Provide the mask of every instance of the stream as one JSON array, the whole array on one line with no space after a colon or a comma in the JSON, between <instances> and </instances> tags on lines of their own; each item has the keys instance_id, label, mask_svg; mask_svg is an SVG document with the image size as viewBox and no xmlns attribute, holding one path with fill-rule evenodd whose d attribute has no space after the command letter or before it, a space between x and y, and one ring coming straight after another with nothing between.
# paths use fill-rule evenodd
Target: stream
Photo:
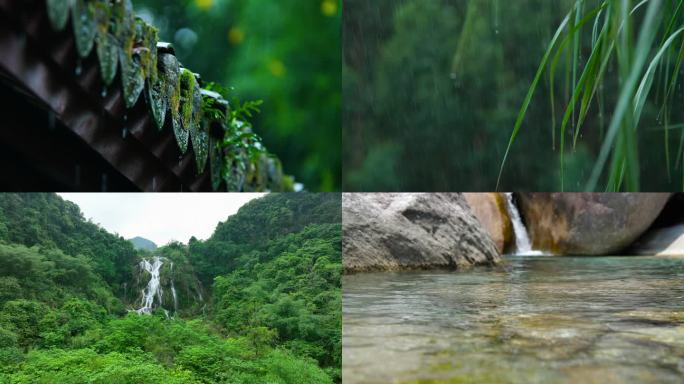
<instances>
[{"instance_id":1,"label":"stream","mask_svg":"<svg viewBox=\"0 0 684 384\"><path fill-rule=\"evenodd\" d=\"M343 279L343 383L681 383L684 376L684 259L653 257L565 257L516 255L506 257L503 266L491 268L476 268L463 272L441 271L346 275Z\"/></svg>"}]
</instances>

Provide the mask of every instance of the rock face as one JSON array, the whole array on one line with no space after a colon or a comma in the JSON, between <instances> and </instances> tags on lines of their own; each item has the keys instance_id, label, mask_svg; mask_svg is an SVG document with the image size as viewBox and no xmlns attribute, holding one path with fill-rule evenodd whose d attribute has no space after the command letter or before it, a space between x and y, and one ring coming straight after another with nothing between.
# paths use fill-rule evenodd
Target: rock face
<instances>
[{"instance_id":1,"label":"rock face","mask_svg":"<svg viewBox=\"0 0 684 384\"><path fill-rule=\"evenodd\" d=\"M608 254L622 251L647 230L659 214L671 195L664 193L523 193L518 196L518 205L525 221L534 249L556 254L573 255L597 255Z\"/></svg>"},{"instance_id":2,"label":"rock face","mask_svg":"<svg viewBox=\"0 0 684 384\"><path fill-rule=\"evenodd\" d=\"M491 238L485 232L471 211L463 195L455 193L433 193L429 194L413 193L345 193L343 197L343 264L345 273L410 269L448 268L458 269L473 265L491 265L500 261L500 254Z\"/></svg>"},{"instance_id":3,"label":"rock face","mask_svg":"<svg viewBox=\"0 0 684 384\"><path fill-rule=\"evenodd\" d=\"M506 206L505 196L500 193L463 193L465 198L473 213L493 240L499 252L503 253L507 245L511 244L513 239L513 231L510 218Z\"/></svg>"},{"instance_id":4,"label":"rock face","mask_svg":"<svg viewBox=\"0 0 684 384\"><path fill-rule=\"evenodd\" d=\"M680 224L675 226L665 228L661 228L650 231L635 243L630 250L629 254L684 257L684 224Z\"/></svg>"}]
</instances>

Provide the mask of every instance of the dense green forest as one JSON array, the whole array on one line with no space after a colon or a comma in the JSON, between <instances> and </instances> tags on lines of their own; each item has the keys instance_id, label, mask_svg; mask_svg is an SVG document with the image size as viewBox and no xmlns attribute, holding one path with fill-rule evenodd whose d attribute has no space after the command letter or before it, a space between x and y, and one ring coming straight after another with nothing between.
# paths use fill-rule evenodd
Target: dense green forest
<instances>
[{"instance_id":1,"label":"dense green forest","mask_svg":"<svg viewBox=\"0 0 684 384\"><path fill-rule=\"evenodd\" d=\"M204 81L230 85L229 94L243 100L263 100L260 113L250 118L256 131L263 139L265 145L282 160L284 169L312 191L338 191L341 184L341 154L340 143L341 109L341 55L340 30L342 9L340 0L235 0L231 1L211 0L176 0L172 2L156 0L133 0L136 12L160 29L160 39L174 43L179 60L190 68L202 74Z\"/></svg>"},{"instance_id":2,"label":"dense green forest","mask_svg":"<svg viewBox=\"0 0 684 384\"><path fill-rule=\"evenodd\" d=\"M681 1L529 0L504 1L498 0L345 0L343 27L343 124L343 182L345 190L415 190L494 190L497 186L497 177L517 119L541 63L546 63L503 169L499 190L584 190L589 184L600 153L604 151L614 111L627 77L623 69L645 56L638 81L652 75L653 89L643 101L637 130L633 125L632 152L639 154L632 169L641 175L641 181L626 187L661 191L682 189L684 109L677 107L684 96L681 85L682 33ZM560 128L577 86L581 90L562 134ZM644 33L654 33L653 44L634 49ZM564 25L547 61L542 61L559 27ZM603 172L596 188L601 189L609 183L608 172ZM650 73L645 71L657 56L661 46L666 48ZM642 27L648 13L656 15L649 29ZM561 138L565 141L561 168ZM619 18L629 14L628 23ZM611 168L621 170L619 162Z\"/></svg>"},{"instance_id":3,"label":"dense green forest","mask_svg":"<svg viewBox=\"0 0 684 384\"><path fill-rule=\"evenodd\" d=\"M188 245L173 242L153 251L135 251L131 243L84 219L78 207L54 194L6 194L0 196L0 382L23 383L339 383L341 363L341 211L339 194L271 194L244 205L238 213L219 224L213 236L205 241L192 238ZM148 315L138 313L151 276L142 266L154 258L160 262L159 279L164 295L159 292Z\"/></svg>"}]
</instances>

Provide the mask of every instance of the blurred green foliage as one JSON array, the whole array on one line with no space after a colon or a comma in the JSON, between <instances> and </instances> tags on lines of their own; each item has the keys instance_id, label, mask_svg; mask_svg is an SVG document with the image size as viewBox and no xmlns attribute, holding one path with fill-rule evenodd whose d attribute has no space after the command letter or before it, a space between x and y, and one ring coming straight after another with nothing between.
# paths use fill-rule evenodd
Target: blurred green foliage
<instances>
[{"instance_id":1,"label":"blurred green foliage","mask_svg":"<svg viewBox=\"0 0 684 384\"><path fill-rule=\"evenodd\" d=\"M343 23L343 122L343 189L353 191L483 191L495 189L499 169L519 110L550 40L576 0L519 0L513 1L491 0L345 0ZM554 191L560 188L558 133L554 136L571 95L572 77L567 75L572 64L569 56L561 58L555 77L555 98L551 98L548 75L542 79L505 167L500 190ZM576 149L566 145L565 162L565 190L583 190L589 178L618 94L616 64L610 63L607 77L592 105ZM678 158L670 175L665 160L663 118L659 119L658 94L646 103L638 134L643 190L677 190L681 188L682 161ZM590 25L585 28L579 49L580 67L587 61L592 45ZM670 125L684 120L684 110L673 107L669 117ZM681 143L678 130L667 142L674 154ZM684 96L679 86L673 97L676 103ZM600 1L586 0L586 8L595 7ZM571 142L574 131L568 128L566 142ZM666 61L673 68L676 54Z\"/></svg>"},{"instance_id":2,"label":"blurred green foliage","mask_svg":"<svg viewBox=\"0 0 684 384\"><path fill-rule=\"evenodd\" d=\"M130 243L83 219L79 207L53 194L8 194L0 196L0 317L0 382L23 383L250 383L309 384L341 383L341 194L301 194L271 194L251 202L218 226L212 237L204 241L193 238L188 245L173 242L155 251L139 251L127 259ZM140 305L139 293L149 279L135 272L140 258L158 255L174 263L165 263L160 280L174 279L180 309L172 319L162 310L156 310L152 316L128 313Z\"/></svg>"},{"instance_id":3,"label":"blurred green foliage","mask_svg":"<svg viewBox=\"0 0 684 384\"><path fill-rule=\"evenodd\" d=\"M172 2L159 0L135 0L134 5L138 14L160 28L160 39L174 43L178 57L183 64L202 75L204 80L224 84L241 100L263 100L262 113L254 118L254 130L263 138L265 146L282 160L285 172L292 175L310 191L332 191L340 189L341 150L340 141L341 113L340 69L341 63L340 29L341 19L341 0L177 0Z\"/></svg>"}]
</instances>

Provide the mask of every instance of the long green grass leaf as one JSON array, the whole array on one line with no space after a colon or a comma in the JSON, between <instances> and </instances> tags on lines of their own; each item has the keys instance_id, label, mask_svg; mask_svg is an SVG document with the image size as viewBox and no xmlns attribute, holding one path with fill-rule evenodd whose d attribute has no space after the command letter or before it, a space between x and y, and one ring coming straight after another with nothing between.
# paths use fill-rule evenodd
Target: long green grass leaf
<instances>
[{"instance_id":1,"label":"long green grass leaf","mask_svg":"<svg viewBox=\"0 0 684 384\"><path fill-rule=\"evenodd\" d=\"M568 14L564 19L558 28L549 44L540 64L532 83L529 89L517 118L506 150L500 168L497 180L496 189L498 191L500 183L504 167L510 152L510 150L518 134L528 108L545 68L552 51L562 32L568 23L570 14Z\"/></svg>"},{"instance_id":2,"label":"long green grass leaf","mask_svg":"<svg viewBox=\"0 0 684 384\"><path fill-rule=\"evenodd\" d=\"M657 30L659 11L662 4L662 0L650 0L649 6L646 13L641 29L635 52L634 59L631 63L629 73L626 82L622 85L613 117L601 147L598 157L591 174L590 179L587 185L587 190L591 191L595 190L614 142L616 136L630 108L633 101L633 96L641 73L643 69L652 46Z\"/></svg>"}]
</instances>

